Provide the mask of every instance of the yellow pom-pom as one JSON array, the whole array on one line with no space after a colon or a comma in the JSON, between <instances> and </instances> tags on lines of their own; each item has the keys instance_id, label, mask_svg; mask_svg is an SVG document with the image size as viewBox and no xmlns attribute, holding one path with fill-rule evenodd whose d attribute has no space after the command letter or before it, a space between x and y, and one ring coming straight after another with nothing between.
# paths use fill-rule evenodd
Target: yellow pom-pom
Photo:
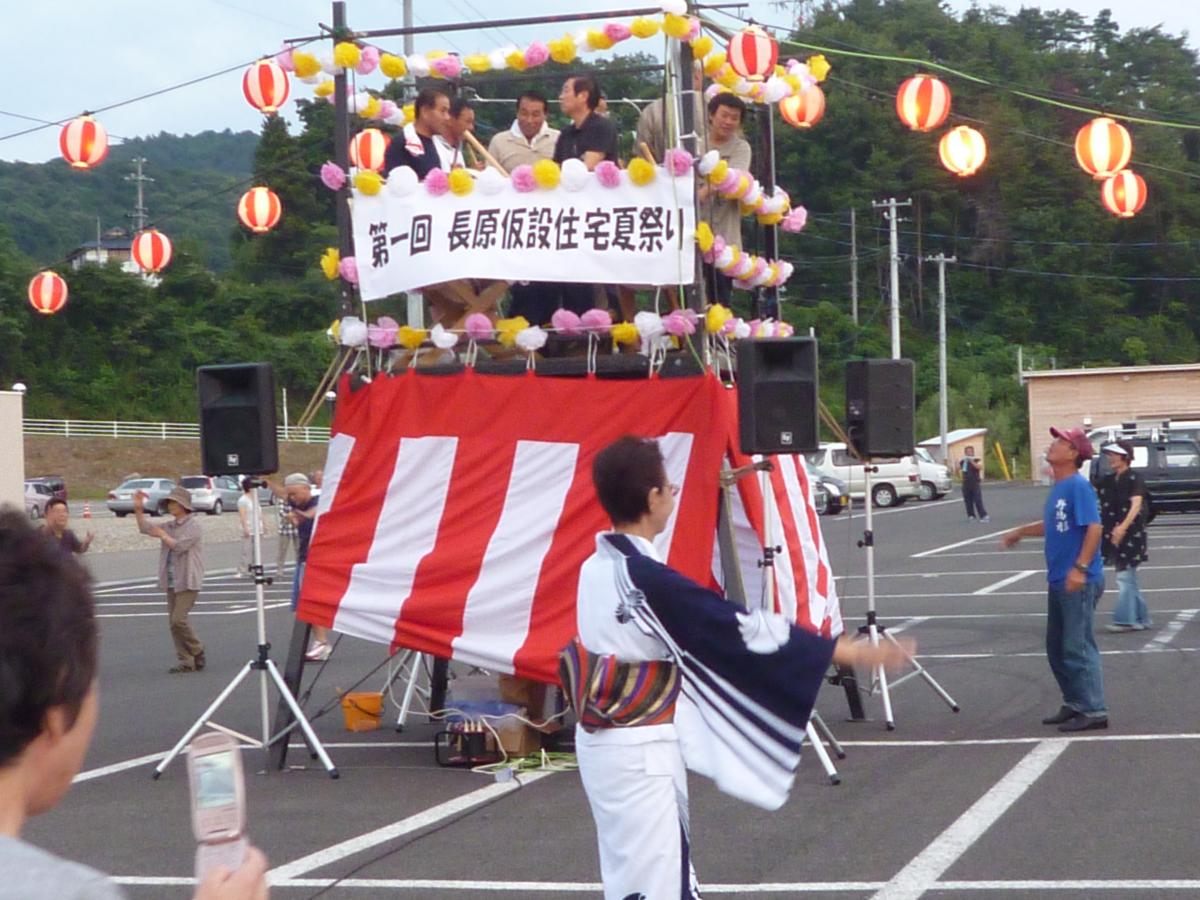
<instances>
[{"instance_id":1,"label":"yellow pom-pom","mask_svg":"<svg viewBox=\"0 0 1200 900\"><path fill-rule=\"evenodd\" d=\"M463 61L464 64L470 72L477 74L489 71L491 67L490 57L485 54L473 54L465 57Z\"/></svg>"},{"instance_id":2,"label":"yellow pom-pom","mask_svg":"<svg viewBox=\"0 0 1200 900\"><path fill-rule=\"evenodd\" d=\"M520 49L514 49L505 56L505 61L507 66L515 71L524 71L527 67L524 54Z\"/></svg>"},{"instance_id":3,"label":"yellow pom-pom","mask_svg":"<svg viewBox=\"0 0 1200 900\"><path fill-rule=\"evenodd\" d=\"M408 103L401 108L405 118L405 124L412 124L415 120L415 103Z\"/></svg>"},{"instance_id":4,"label":"yellow pom-pom","mask_svg":"<svg viewBox=\"0 0 1200 900\"><path fill-rule=\"evenodd\" d=\"M471 193L474 188L474 179L465 168L456 168L451 171L448 177L449 188L452 194L459 196L465 196Z\"/></svg>"},{"instance_id":5,"label":"yellow pom-pom","mask_svg":"<svg viewBox=\"0 0 1200 900\"><path fill-rule=\"evenodd\" d=\"M772 214L761 215L757 217L758 223L764 226L773 226L779 224L785 216L781 213L776 213Z\"/></svg>"},{"instance_id":6,"label":"yellow pom-pom","mask_svg":"<svg viewBox=\"0 0 1200 900\"><path fill-rule=\"evenodd\" d=\"M707 177L711 185L715 185L719 184L727 177L729 170L729 163L725 160L720 160Z\"/></svg>"},{"instance_id":7,"label":"yellow pom-pom","mask_svg":"<svg viewBox=\"0 0 1200 900\"><path fill-rule=\"evenodd\" d=\"M425 56L427 60L431 62L449 55L448 51L435 49L426 53Z\"/></svg>"},{"instance_id":8,"label":"yellow pom-pom","mask_svg":"<svg viewBox=\"0 0 1200 900\"><path fill-rule=\"evenodd\" d=\"M751 185L751 180L746 174L739 177L737 185L731 196L736 199L741 200L750 189Z\"/></svg>"},{"instance_id":9,"label":"yellow pom-pom","mask_svg":"<svg viewBox=\"0 0 1200 900\"><path fill-rule=\"evenodd\" d=\"M354 184L356 189L361 193L368 196L372 196L377 195L380 191L384 182L382 177L378 173L368 170L361 170L354 176Z\"/></svg>"},{"instance_id":10,"label":"yellow pom-pom","mask_svg":"<svg viewBox=\"0 0 1200 900\"><path fill-rule=\"evenodd\" d=\"M640 39L646 39L652 37L658 33L660 29L660 22L655 19L644 17L638 17L633 20L630 25L630 29L633 36Z\"/></svg>"},{"instance_id":11,"label":"yellow pom-pom","mask_svg":"<svg viewBox=\"0 0 1200 900\"><path fill-rule=\"evenodd\" d=\"M613 340L614 344L621 344L630 345L637 344L640 339L640 335L636 325L628 322L621 322L613 326L610 333Z\"/></svg>"},{"instance_id":12,"label":"yellow pom-pom","mask_svg":"<svg viewBox=\"0 0 1200 900\"><path fill-rule=\"evenodd\" d=\"M341 319L335 319L327 330L327 335L333 339L336 342L340 341L340 333Z\"/></svg>"},{"instance_id":13,"label":"yellow pom-pom","mask_svg":"<svg viewBox=\"0 0 1200 900\"><path fill-rule=\"evenodd\" d=\"M672 13L664 13L663 19L662 30L670 37L679 40L686 38L691 31L691 20L686 16L677 15Z\"/></svg>"},{"instance_id":14,"label":"yellow pom-pom","mask_svg":"<svg viewBox=\"0 0 1200 900\"><path fill-rule=\"evenodd\" d=\"M710 334L716 334L721 332L727 322L733 318L732 312L725 306L718 304L713 304L708 310L706 314L705 321L706 331Z\"/></svg>"},{"instance_id":15,"label":"yellow pom-pom","mask_svg":"<svg viewBox=\"0 0 1200 900\"><path fill-rule=\"evenodd\" d=\"M782 77L786 74L786 70L783 65L777 64L774 68L774 75L777 77Z\"/></svg>"},{"instance_id":16,"label":"yellow pom-pom","mask_svg":"<svg viewBox=\"0 0 1200 900\"><path fill-rule=\"evenodd\" d=\"M340 42L335 45L333 57L335 65L344 68L352 68L358 65L361 58L361 49L355 44L351 42Z\"/></svg>"},{"instance_id":17,"label":"yellow pom-pom","mask_svg":"<svg viewBox=\"0 0 1200 900\"><path fill-rule=\"evenodd\" d=\"M314 55L301 51L293 51L292 58L294 70L296 75L301 78L311 77L317 75L321 70L321 65L318 59Z\"/></svg>"},{"instance_id":18,"label":"yellow pom-pom","mask_svg":"<svg viewBox=\"0 0 1200 900\"><path fill-rule=\"evenodd\" d=\"M639 186L649 185L656 178L656 170L655 166L645 159L640 157L636 157L629 162L627 171L631 182Z\"/></svg>"},{"instance_id":19,"label":"yellow pom-pom","mask_svg":"<svg viewBox=\"0 0 1200 900\"><path fill-rule=\"evenodd\" d=\"M502 346L511 347L515 346L517 334L531 325L523 315L512 318L499 319L495 324L497 339Z\"/></svg>"},{"instance_id":20,"label":"yellow pom-pom","mask_svg":"<svg viewBox=\"0 0 1200 900\"><path fill-rule=\"evenodd\" d=\"M377 118L382 108L382 102L378 97L372 96L368 102L358 114L363 118Z\"/></svg>"},{"instance_id":21,"label":"yellow pom-pom","mask_svg":"<svg viewBox=\"0 0 1200 900\"><path fill-rule=\"evenodd\" d=\"M416 350L428 339L428 332L423 329L417 329L407 325L399 327L397 335L397 340L400 345L410 350Z\"/></svg>"},{"instance_id":22,"label":"yellow pom-pom","mask_svg":"<svg viewBox=\"0 0 1200 900\"><path fill-rule=\"evenodd\" d=\"M319 97L323 98L332 95L335 87L335 82L331 79L327 79L318 83L314 88L314 94Z\"/></svg>"},{"instance_id":23,"label":"yellow pom-pom","mask_svg":"<svg viewBox=\"0 0 1200 900\"><path fill-rule=\"evenodd\" d=\"M706 253L713 247L714 235L708 223L701 222L696 225L695 232L695 238L700 251Z\"/></svg>"},{"instance_id":24,"label":"yellow pom-pom","mask_svg":"<svg viewBox=\"0 0 1200 900\"><path fill-rule=\"evenodd\" d=\"M818 82L823 82L826 78L831 70L831 66L823 54L818 54L811 57L806 61L810 72Z\"/></svg>"},{"instance_id":25,"label":"yellow pom-pom","mask_svg":"<svg viewBox=\"0 0 1200 900\"><path fill-rule=\"evenodd\" d=\"M615 43L611 40L605 32L590 28L587 32L587 44L590 49L596 51L610 49Z\"/></svg>"},{"instance_id":26,"label":"yellow pom-pom","mask_svg":"<svg viewBox=\"0 0 1200 900\"><path fill-rule=\"evenodd\" d=\"M329 280L336 280L339 276L340 255L338 250L333 247L328 247L320 259L320 265L325 277Z\"/></svg>"},{"instance_id":27,"label":"yellow pom-pom","mask_svg":"<svg viewBox=\"0 0 1200 900\"><path fill-rule=\"evenodd\" d=\"M725 274L728 274L736 268L741 259L743 252L739 247L730 245L729 249L732 251L729 263L720 270Z\"/></svg>"},{"instance_id":28,"label":"yellow pom-pom","mask_svg":"<svg viewBox=\"0 0 1200 900\"><path fill-rule=\"evenodd\" d=\"M561 171L558 164L550 159L540 159L532 166L532 173L535 181L539 187L545 190L551 190L559 185L561 178Z\"/></svg>"},{"instance_id":29,"label":"yellow pom-pom","mask_svg":"<svg viewBox=\"0 0 1200 900\"><path fill-rule=\"evenodd\" d=\"M388 53L383 53L380 58L380 62L379 67L383 74L390 79L398 79L403 77L407 74L408 70L406 61L403 57Z\"/></svg>"},{"instance_id":30,"label":"yellow pom-pom","mask_svg":"<svg viewBox=\"0 0 1200 900\"><path fill-rule=\"evenodd\" d=\"M728 64L724 64L721 69L714 78L715 81L723 86L732 90L742 79Z\"/></svg>"},{"instance_id":31,"label":"yellow pom-pom","mask_svg":"<svg viewBox=\"0 0 1200 900\"><path fill-rule=\"evenodd\" d=\"M689 42L695 58L702 59L708 55L714 48L714 41L709 35L702 35Z\"/></svg>"},{"instance_id":32,"label":"yellow pom-pom","mask_svg":"<svg viewBox=\"0 0 1200 900\"><path fill-rule=\"evenodd\" d=\"M572 37L568 35L558 40L552 40L546 43L552 60L560 64L568 64L574 61L577 56L577 50L576 45Z\"/></svg>"},{"instance_id":33,"label":"yellow pom-pom","mask_svg":"<svg viewBox=\"0 0 1200 900\"><path fill-rule=\"evenodd\" d=\"M783 75L783 79L789 86L793 94L799 93L803 88L803 83L799 76L790 74Z\"/></svg>"},{"instance_id":34,"label":"yellow pom-pom","mask_svg":"<svg viewBox=\"0 0 1200 900\"><path fill-rule=\"evenodd\" d=\"M704 60L704 74L711 78L716 76L726 64L727 60L727 55L723 52L716 52L706 56Z\"/></svg>"}]
</instances>

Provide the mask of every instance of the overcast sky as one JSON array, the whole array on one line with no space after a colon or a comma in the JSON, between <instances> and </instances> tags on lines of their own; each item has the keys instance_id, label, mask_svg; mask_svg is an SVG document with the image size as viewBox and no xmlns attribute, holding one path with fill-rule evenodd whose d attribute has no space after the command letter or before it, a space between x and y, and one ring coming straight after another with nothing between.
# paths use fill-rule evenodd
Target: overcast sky
<instances>
[{"instance_id":1,"label":"overcast sky","mask_svg":"<svg viewBox=\"0 0 1200 900\"><path fill-rule=\"evenodd\" d=\"M6 32L23 38L8 41L9 87L0 97L0 159L40 162L57 155L58 128L47 128L19 137L5 137L38 124L12 115L57 120L243 63L279 47L283 39L316 32L316 23L330 21L330 3L325 0L96 0L12 0L5 8ZM113 136L144 136L164 131L180 134L212 129L257 130L262 119L241 97L239 71L102 114L101 120ZM496 18L561 13L567 8L590 11L639 5L623 0L414 0L418 25L480 19L479 9ZM1109 7L1122 29L1160 25L1171 34L1200 32L1200 4L1189 0L1080 0L1037 4L1045 8L1071 6L1088 18ZM418 36L416 50L447 49L468 53L559 36L577 25ZM349 25L363 29L401 26L402 0L347 0ZM767 0L750 0L747 12L767 24L789 25L789 15ZM633 41L619 46L658 49L661 40ZM309 86L297 85L299 96L310 96ZM1023 4L1007 1L999 4L1015 10ZM400 39L379 42L400 49ZM377 73L366 84L384 83ZM954 0L956 10L970 4Z\"/></svg>"}]
</instances>

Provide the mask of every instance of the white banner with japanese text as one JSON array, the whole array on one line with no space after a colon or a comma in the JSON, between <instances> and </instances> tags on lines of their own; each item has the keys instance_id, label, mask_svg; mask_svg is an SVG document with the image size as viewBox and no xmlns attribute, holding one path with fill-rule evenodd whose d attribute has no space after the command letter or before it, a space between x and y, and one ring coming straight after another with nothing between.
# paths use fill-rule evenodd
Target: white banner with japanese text
<instances>
[{"instance_id":1,"label":"white banner with japanese text","mask_svg":"<svg viewBox=\"0 0 1200 900\"><path fill-rule=\"evenodd\" d=\"M660 167L654 180L645 186L633 185L623 171L618 187L605 187L592 175L578 190L556 189L518 192L508 183L492 195L476 190L465 196L432 196L423 185L400 197L386 188L374 197L356 193L351 207L354 241L361 296L368 301L446 281L468 278L524 281L667 285L692 283L694 270L694 210L692 177L672 178Z\"/></svg>"}]
</instances>

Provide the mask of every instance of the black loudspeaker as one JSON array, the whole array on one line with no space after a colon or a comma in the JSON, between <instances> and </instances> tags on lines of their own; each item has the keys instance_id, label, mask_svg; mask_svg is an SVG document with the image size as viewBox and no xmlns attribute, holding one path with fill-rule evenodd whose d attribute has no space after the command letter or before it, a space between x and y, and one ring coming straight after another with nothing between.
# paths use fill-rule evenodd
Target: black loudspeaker
<instances>
[{"instance_id":1,"label":"black loudspeaker","mask_svg":"<svg viewBox=\"0 0 1200 900\"><path fill-rule=\"evenodd\" d=\"M278 452L274 378L271 366L265 363L205 366L197 369L197 383L200 412L200 444L202 471L206 475L267 474L278 471Z\"/></svg>"},{"instance_id":2,"label":"black loudspeaker","mask_svg":"<svg viewBox=\"0 0 1200 900\"><path fill-rule=\"evenodd\" d=\"M847 436L862 457L911 455L914 447L914 363L910 360L892 360L875 359L847 362L846 367L845 389Z\"/></svg>"},{"instance_id":3,"label":"black loudspeaker","mask_svg":"<svg viewBox=\"0 0 1200 900\"><path fill-rule=\"evenodd\" d=\"M739 418L739 439L742 452L749 454L806 452L818 449L818 350L816 338L808 337L745 340L738 343L738 368L737 379Z\"/></svg>"}]
</instances>

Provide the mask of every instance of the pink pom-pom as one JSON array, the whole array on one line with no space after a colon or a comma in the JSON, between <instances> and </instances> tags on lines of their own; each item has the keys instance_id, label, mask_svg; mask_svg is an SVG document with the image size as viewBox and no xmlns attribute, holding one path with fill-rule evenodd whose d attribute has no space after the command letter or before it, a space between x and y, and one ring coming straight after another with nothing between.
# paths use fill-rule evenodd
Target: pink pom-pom
<instances>
[{"instance_id":1,"label":"pink pom-pom","mask_svg":"<svg viewBox=\"0 0 1200 900\"><path fill-rule=\"evenodd\" d=\"M386 349L395 345L399 326L391 317L382 317L368 327L368 343L372 346L382 349Z\"/></svg>"},{"instance_id":2,"label":"pink pom-pom","mask_svg":"<svg viewBox=\"0 0 1200 900\"><path fill-rule=\"evenodd\" d=\"M603 31L606 36L612 41L616 43L629 39L632 34L630 27L622 23L613 22L605 25Z\"/></svg>"},{"instance_id":3,"label":"pink pom-pom","mask_svg":"<svg viewBox=\"0 0 1200 900\"><path fill-rule=\"evenodd\" d=\"M708 252L702 254L702 259L707 263L712 264L719 255L723 252L727 245L725 239L719 235L714 235L713 243Z\"/></svg>"},{"instance_id":4,"label":"pink pom-pom","mask_svg":"<svg viewBox=\"0 0 1200 900\"><path fill-rule=\"evenodd\" d=\"M605 160L598 164L594 171L601 185L607 188L617 188L620 184L620 169L615 163L609 160Z\"/></svg>"},{"instance_id":5,"label":"pink pom-pom","mask_svg":"<svg viewBox=\"0 0 1200 900\"><path fill-rule=\"evenodd\" d=\"M364 75L368 75L375 71L379 64L380 57L380 53L379 49L373 46L367 46L362 48L360 55L360 60L358 64L355 68L358 73Z\"/></svg>"},{"instance_id":6,"label":"pink pom-pom","mask_svg":"<svg viewBox=\"0 0 1200 900\"><path fill-rule=\"evenodd\" d=\"M289 45L285 45L281 52L275 56L275 60L283 70L290 73L294 71L294 65L292 55L293 48Z\"/></svg>"},{"instance_id":7,"label":"pink pom-pom","mask_svg":"<svg viewBox=\"0 0 1200 900\"><path fill-rule=\"evenodd\" d=\"M432 70L443 77L450 80L457 79L461 73L462 69L462 63L459 56L452 54L435 59L431 66Z\"/></svg>"},{"instance_id":8,"label":"pink pom-pom","mask_svg":"<svg viewBox=\"0 0 1200 900\"><path fill-rule=\"evenodd\" d=\"M801 231L805 228L807 221L807 211L805 207L801 206L796 206L781 220L780 226L784 231L792 233L797 233Z\"/></svg>"},{"instance_id":9,"label":"pink pom-pom","mask_svg":"<svg viewBox=\"0 0 1200 900\"><path fill-rule=\"evenodd\" d=\"M441 196L447 193L449 189L449 182L447 173L443 170L439 168L434 168L426 176L424 180L424 184L429 194L435 197Z\"/></svg>"},{"instance_id":10,"label":"pink pom-pom","mask_svg":"<svg viewBox=\"0 0 1200 900\"><path fill-rule=\"evenodd\" d=\"M547 45L540 41L534 41L526 50L524 56L525 63L527 67L536 67L545 64L550 58L549 50Z\"/></svg>"},{"instance_id":11,"label":"pink pom-pom","mask_svg":"<svg viewBox=\"0 0 1200 900\"><path fill-rule=\"evenodd\" d=\"M320 172L320 176L323 183L328 189L336 191L341 189L345 185L347 178L346 172L332 161L328 161L321 166Z\"/></svg>"},{"instance_id":12,"label":"pink pom-pom","mask_svg":"<svg viewBox=\"0 0 1200 900\"><path fill-rule=\"evenodd\" d=\"M533 192L537 186L533 173L532 165L524 164L516 167L511 174L511 181L513 186L516 191L523 193Z\"/></svg>"},{"instance_id":13,"label":"pink pom-pom","mask_svg":"<svg viewBox=\"0 0 1200 900\"><path fill-rule=\"evenodd\" d=\"M759 331L763 324L762 319L753 319L748 324L750 337L760 337Z\"/></svg>"},{"instance_id":14,"label":"pink pom-pom","mask_svg":"<svg viewBox=\"0 0 1200 900\"><path fill-rule=\"evenodd\" d=\"M582 333L581 322L580 316L571 310L560 308L554 312L551 318L551 324L554 329L563 334L568 335L578 335Z\"/></svg>"},{"instance_id":15,"label":"pink pom-pom","mask_svg":"<svg viewBox=\"0 0 1200 900\"><path fill-rule=\"evenodd\" d=\"M612 317L609 311L597 308L594 308L584 312L580 318L581 325L584 330L589 333L602 333L611 328L612 322Z\"/></svg>"},{"instance_id":16,"label":"pink pom-pom","mask_svg":"<svg viewBox=\"0 0 1200 900\"><path fill-rule=\"evenodd\" d=\"M476 341L489 340L493 335L493 328L492 323L488 316L482 313L473 313L466 318L464 326L467 336L471 339Z\"/></svg>"},{"instance_id":17,"label":"pink pom-pom","mask_svg":"<svg viewBox=\"0 0 1200 900\"><path fill-rule=\"evenodd\" d=\"M394 102L390 100L382 100L379 113L377 117L380 121L385 121L395 115L398 108Z\"/></svg>"},{"instance_id":18,"label":"pink pom-pom","mask_svg":"<svg viewBox=\"0 0 1200 900\"><path fill-rule=\"evenodd\" d=\"M342 278L349 284L356 285L359 283L358 269L355 257L350 256L341 258L339 265L339 272Z\"/></svg>"},{"instance_id":19,"label":"pink pom-pom","mask_svg":"<svg viewBox=\"0 0 1200 900\"><path fill-rule=\"evenodd\" d=\"M739 170L730 168L725 178L715 187L718 193L724 195L731 194L737 190L742 174Z\"/></svg>"},{"instance_id":20,"label":"pink pom-pom","mask_svg":"<svg viewBox=\"0 0 1200 900\"><path fill-rule=\"evenodd\" d=\"M693 41L701 35L701 24L698 18L693 17L689 19L689 31L685 39L688 42Z\"/></svg>"},{"instance_id":21,"label":"pink pom-pom","mask_svg":"<svg viewBox=\"0 0 1200 900\"><path fill-rule=\"evenodd\" d=\"M687 150L680 148L670 148L665 155L665 164L674 177L682 177L691 173L694 160L692 156Z\"/></svg>"},{"instance_id":22,"label":"pink pom-pom","mask_svg":"<svg viewBox=\"0 0 1200 900\"><path fill-rule=\"evenodd\" d=\"M667 333L677 337L694 334L696 330L695 322L690 320L679 310L675 310L663 318L663 325L664 329Z\"/></svg>"}]
</instances>

